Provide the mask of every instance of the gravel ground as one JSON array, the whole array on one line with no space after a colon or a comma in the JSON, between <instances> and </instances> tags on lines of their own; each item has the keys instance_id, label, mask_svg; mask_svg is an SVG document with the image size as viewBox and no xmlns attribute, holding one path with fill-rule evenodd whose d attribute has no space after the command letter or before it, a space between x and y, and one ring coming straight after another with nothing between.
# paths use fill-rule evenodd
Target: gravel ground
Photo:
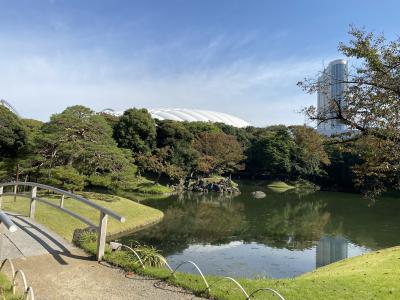
<instances>
[{"instance_id":1,"label":"gravel ground","mask_svg":"<svg viewBox=\"0 0 400 300\"><path fill-rule=\"evenodd\" d=\"M122 270L111 267L103 263L100 264L93 260L89 260L87 256L82 250L75 248L70 254L56 253L17 259L13 260L16 269L21 269L25 272L29 285L33 287L35 294L35 299L87 299L160 299L164 300L181 299L201 299L186 291L180 288L174 287L158 280L146 278L135 275L127 277Z\"/></svg>"}]
</instances>

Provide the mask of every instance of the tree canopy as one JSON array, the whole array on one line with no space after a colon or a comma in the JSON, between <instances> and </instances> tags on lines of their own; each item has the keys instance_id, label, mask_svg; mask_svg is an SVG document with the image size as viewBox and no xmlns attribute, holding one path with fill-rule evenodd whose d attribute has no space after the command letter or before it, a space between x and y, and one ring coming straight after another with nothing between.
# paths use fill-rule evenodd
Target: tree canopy
<instances>
[{"instance_id":1,"label":"tree canopy","mask_svg":"<svg viewBox=\"0 0 400 300\"><path fill-rule=\"evenodd\" d=\"M27 141L27 135L25 126L22 122L17 116L4 106L0 105L0 153L1 157L16 157L21 149L26 145Z\"/></svg>"},{"instance_id":2,"label":"tree canopy","mask_svg":"<svg viewBox=\"0 0 400 300\"><path fill-rule=\"evenodd\" d=\"M243 152L243 148L238 142L234 136L223 134L225 133L206 133L200 133L195 142L194 147L200 154L197 165L197 171L206 175L215 174L220 174L242 169L243 167L242 162L245 157Z\"/></svg>"},{"instance_id":3,"label":"tree canopy","mask_svg":"<svg viewBox=\"0 0 400 300\"><path fill-rule=\"evenodd\" d=\"M134 152L146 153L151 151L155 147L156 139L156 123L146 109L137 109L134 108L126 110L114 127L114 137L120 147L126 148L131 150Z\"/></svg>"},{"instance_id":4,"label":"tree canopy","mask_svg":"<svg viewBox=\"0 0 400 300\"><path fill-rule=\"evenodd\" d=\"M348 79L341 81L347 85L343 104L339 106L338 99L329 99L331 108L329 112L318 111L315 107L310 107L304 111L310 119L322 122L332 119L338 120L347 125L351 133L343 136L339 142L355 142L363 147L352 147L357 151L363 148L359 154L362 160L353 168L357 175L357 183L364 190L373 196L389 188L400 188L400 127L400 40L389 41L382 35L378 35L351 26L350 33L350 40L349 44L339 43L339 51L348 58L355 60L354 67L349 73ZM333 83L327 82L320 82L316 79L310 78L298 83L306 92L313 93Z\"/></svg>"}]
</instances>

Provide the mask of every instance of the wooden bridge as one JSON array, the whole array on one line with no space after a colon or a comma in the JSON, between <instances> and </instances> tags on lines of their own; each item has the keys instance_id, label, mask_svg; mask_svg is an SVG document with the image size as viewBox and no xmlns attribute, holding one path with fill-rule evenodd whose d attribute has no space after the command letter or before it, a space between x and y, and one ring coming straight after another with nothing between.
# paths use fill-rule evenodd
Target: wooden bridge
<instances>
[{"instance_id":1,"label":"wooden bridge","mask_svg":"<svg viewBox=\"0 0 400 300\"><path fill-rule=\"evenodd\" d=\"M101 260L104 254L108 215L124 223L124 218L110 210L100 206L85 198L57 188L46 185L28 182L10 182L8 183L0 183L0 206L4 196L25 197L29 203L29 215L25 216L15 213L0 211L0 242L0 255L2 262L0 269L12 281L14 290L25 299L31 300L36 299L122 299L149 300L164 299L168 300L199 299L192 294L180 288L161 284L159 280L146 278L135 275L128 276L121 270L117 268L112 268L104 262L99 263L93 260L82 250L74 246L44 226L35 221L36 202L40 202L53 207L97 229L98 234L97 255L97 261ZM99 211L99 223L96 224L63 206L67 196L69 200L81 202ZM44 197L38 197L38 189L52 192L60 196L59 204Z\"/></svg>"}]
</instances>

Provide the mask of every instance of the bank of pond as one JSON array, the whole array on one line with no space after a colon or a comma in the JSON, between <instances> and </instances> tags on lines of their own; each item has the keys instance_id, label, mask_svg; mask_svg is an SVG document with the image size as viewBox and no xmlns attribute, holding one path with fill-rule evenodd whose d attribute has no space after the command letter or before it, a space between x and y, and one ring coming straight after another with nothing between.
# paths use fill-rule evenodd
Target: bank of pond
<instances>
[{"instance_id":1,"label":"bank of pond","mask_svg":"<svg viewBox=\"0 0 400 300\"><path fill-rule=\"evenodd\" d=\"M182 193L163 197L147 195L138 197L134 194L124 196L141 201L137 203L122 197L89 193L83 195L125 216L127 220L123 225L111 222L109 235L125 233L116 240L128 245L137 242L157 248L173 267L186 260L196 261L211 282L218 280L219 276L242 278L240 282L250 290L269 286L278 290L288 299L357 299L364 298L393 299L400 298L400 291L396 280L400 277L400 248L394 246L400 245L400 200L397 194L387 194L373 203L356 194L318 191L294 188L278 191L264 184L243 181L239 182L240 194L213 193ZM112 252L108 247L105 259L127 270L164 279L204 295L204 285L189 265L182 267L176 279L170 277L167 270L148 267L143 271L131 254ZM37 206L37 220L70 240L74 229L85 227L78 221L70 218L47 206ZM211 295L219 299L242 299L241 293L228 283L224 283L218 287L212 289ZM15 203L13 197L4 197L3 209L26 213L29 201L18 198ZM68 208L94 220L98 217L78 206ZM80 244L86 251L94 253L96 242L87 241ZM266 194L264 198L253 197L253 191L261 191ZM139 226L158 223L136 232ZM259 299L269 299L264 295Z\"/></svg>"}]
</instances>

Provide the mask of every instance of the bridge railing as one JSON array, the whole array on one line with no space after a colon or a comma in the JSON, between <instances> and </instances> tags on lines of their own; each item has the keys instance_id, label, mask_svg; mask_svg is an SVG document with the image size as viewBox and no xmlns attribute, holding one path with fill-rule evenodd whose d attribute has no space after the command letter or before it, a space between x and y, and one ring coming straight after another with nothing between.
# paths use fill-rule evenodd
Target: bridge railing
<instances>
[{"instance_id":1,"label":"bridge railing","mask_svg":"<svg viewBox=\"0 0 400 300\"><path fill-rule=\"evenodd\" d=\"M2 211L0 209L0 225L4 225L9 232L13 232L17 231L17 227L14 223L9 217L9 216ZM3 229L4 228L0 227L0 234L2 233Z\"/></svg>"},{"instance_id":2,"label":"bridge railing","mask_svg":"<svg viewBox=\"0 0 400 300\"><path fill-rule=\"evenodd\" d=\"M106 239L108 216L109 216L121 222L125 222L125 218L107 208L101 206L83 197L61 189L47 185L30 182L10 182L6 183L0 183L0 209L1 207L3 196L15 196L28 198L30 200L29 211L29 217L33 219L35 218L36 204L37 201L53 207L66 213L86 224L96 229L98 234L97 245L97 260L101 261L104 255ZM64 207L65 196L85 204L99 211L100 214L98 226L86 218ZM50 191L60 195L60 202L56 204L44 198L38 197L38 189ZM30 194L22 193L18 193L18 186L23 186L30 187ZM5 192L4 187L12 186L13 188L12 192Z\"/></svg>"}]
</instances>

